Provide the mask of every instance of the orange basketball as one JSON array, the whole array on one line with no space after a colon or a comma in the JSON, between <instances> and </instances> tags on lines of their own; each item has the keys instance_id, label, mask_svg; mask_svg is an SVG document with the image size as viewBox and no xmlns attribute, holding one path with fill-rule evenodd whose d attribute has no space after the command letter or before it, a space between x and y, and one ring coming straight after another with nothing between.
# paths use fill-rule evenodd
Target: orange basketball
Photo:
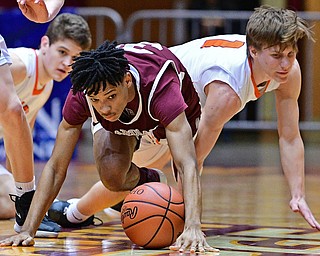
<instances>
[{"instance_id":1,"label":"orange basketball","mask_svg":"<svg viewBox=\"0 0 320 256\"><path fill-rule=\"evenodd\" d=\"M121 220L125 233L132 242L142 247L152 249L160 249L172 245L178 236L182 233L184 226L184 205L183 198L180 193L169 185L157 182L150 182L139 186L132 190L129 195L125 198L121 211Z\"/></svg>"}]
</instances>

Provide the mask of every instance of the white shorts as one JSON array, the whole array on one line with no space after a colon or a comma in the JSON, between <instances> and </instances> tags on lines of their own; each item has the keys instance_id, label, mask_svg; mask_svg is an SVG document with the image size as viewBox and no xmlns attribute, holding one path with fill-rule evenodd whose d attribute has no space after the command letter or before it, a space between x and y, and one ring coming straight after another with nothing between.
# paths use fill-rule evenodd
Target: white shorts
<instances>
[{"instance_id":1,"label":"white shorts","mask_svg":"<svg viewBox=\"0 0 320 256\"><path fill-rule=\"evenodd\" d=\"M154 143L154 141L148 136L142 136L140 143L139 149L134 152L132 162L136 164L138 166L153 166L153 164L157 163L162 157L167 155L169 151L169 147L167 143L167 140L165 139L160 140L160 143ZM91 122L91 129L93 136L98 131L103 128L101 124L99 123L95 125L94 126Z\"/></svg>"},{"instance_id":2,"label":"white shorts","mask_svg":"<svg viewBox=\"0 0 320 256\"><path fill-rule=\"evenodd\" d=\"M0 166L0 176L3 175L12 175L6 168L1 165Z\"/></svg>"},{"instance_id":3,"label":"white shorts","mask_svg":"<svg viewBox=\"0 0 320 256\"><path fill-rule=\"evenodd\" d=\"M159 161L163 156L167 155L169 151L169 147L167 143L167 140L165 139L160 140L160 144L155 144L147 140L145 136L143 136L140 142L140 146L138 150L134 152L133 157L133 161L136 165L141 166L151 166L155 163Z\"/></svg>"},{"instance_id":4,"label":"white shorts","mask_svg":"<svg viewBox=\"0 0 320 256\"><path fill-rule=\"evenodd\" d=\"M12 64L12 62L9 54L3 37L0 34L0 52L1 50L0 59L0 66L6 64L10 64L8 65Z\"/></svg>"}]
</instances>

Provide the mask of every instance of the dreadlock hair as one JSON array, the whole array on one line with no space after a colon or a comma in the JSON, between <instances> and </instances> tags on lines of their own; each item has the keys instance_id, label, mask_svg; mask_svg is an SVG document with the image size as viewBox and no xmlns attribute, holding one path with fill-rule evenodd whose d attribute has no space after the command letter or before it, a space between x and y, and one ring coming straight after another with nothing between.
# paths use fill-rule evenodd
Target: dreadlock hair
<instances>
[{"instance_id":1,"label":"dreadlock hair","mask_svg":"<svg viewBox=\"0 0 320 256\"><path fill-rule=\"evenodd\" d=\"M128 69L128 61L124 54L124 50L122 49L116 48L116 42L104 41L96 50L86 51L82 51L79 56L74 59L74 63L72 65L72 70L70 74L72 85L73 95L82 90L87 95L97 94L101 89L105 91L107 83L116 86L122 82L125 74Z\"/></svg>"}]
</instances>

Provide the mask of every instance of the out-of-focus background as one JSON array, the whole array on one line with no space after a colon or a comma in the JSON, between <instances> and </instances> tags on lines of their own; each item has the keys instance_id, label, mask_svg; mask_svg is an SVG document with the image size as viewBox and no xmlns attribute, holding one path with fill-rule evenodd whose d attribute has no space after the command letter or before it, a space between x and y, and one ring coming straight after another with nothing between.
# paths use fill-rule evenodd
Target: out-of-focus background
<instances>
[{"instance_id":1,"label":"out-of-focus background","mask_svg":"<svg viewBox=\"0 0 320 256\"><path fill-rule=\"evenodd\" d=\"M247 20L254 8L264 4L292 9L298 11L300 16L308 20L314 27L316 43L304 40L300 42L298 58L302 68L303 76L302 92L299 100L300 108L301 131L305 142L307 172L312 172L314 166L319 165L320 161L320 152L319 148L320 136L320 87L319 42L320 0L252 0L248 1L228 0L164 0L160 1L152 0L123 1L115 0L67 0L61 12L70 12L79 14L88 20L93 36L93 47L97 46L105 40L116 40L120 42L157 41L167 46L179 44L200 37L211 35L235 33L244 34ZM276 126L276 117L273 93L268 93L256 102L252 102L226 125L224 130L211 154L206 161L206 165L225 166L254 166L258 165L279 166L279 155ZM61 111L66 96L71 84L68 78L62 82L55 84L52 96L38 116L34 132L34 152L36 161L46 161L50 156L53 146L58 125L61 119ZM18 9L15 0L0 0L0 32L4 37L9 48L22 46L37 48L48 24L36 24L27 20ZM75 160L91 163L93 162L91 146L92 141L89 124L86 124L74 156ZM2 145L0 151L0 160L5 160L5 153Z\"/></svg>"}]
</instances>

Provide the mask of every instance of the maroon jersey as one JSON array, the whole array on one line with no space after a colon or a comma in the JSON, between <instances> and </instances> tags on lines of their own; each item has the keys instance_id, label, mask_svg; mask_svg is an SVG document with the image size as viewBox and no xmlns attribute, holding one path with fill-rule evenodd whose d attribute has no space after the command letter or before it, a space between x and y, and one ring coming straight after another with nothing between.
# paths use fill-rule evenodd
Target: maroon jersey
<instances>
[{"instance_id":1,"label":"maroon jersey","mask_svg":"<svg viewBox=\"0 0 320 256\"><path fill-rule=\"evenodd\" d=\"M132 75L137 93L133 101L129 102L119 120L112 122L105 120L95 109L92 115L84 93L80 92L73 95L71 90L67 97L63 110L64 119L71 125L76 125L84 123L90 117L95 116L96 120L107 130L119 135L132 136L136 136L138 140L142 135L152 133L158 140L166 138L165 133L165 127L184 111L194 134L197 128L197 122L201 114L199 99L191 80L186 70L178 59L165 47L157 43L150 43L145 42L134 44L122 44L117 47L125 49L125 56L129 62L129 71Z\"/></svg>"}]
</instances>

